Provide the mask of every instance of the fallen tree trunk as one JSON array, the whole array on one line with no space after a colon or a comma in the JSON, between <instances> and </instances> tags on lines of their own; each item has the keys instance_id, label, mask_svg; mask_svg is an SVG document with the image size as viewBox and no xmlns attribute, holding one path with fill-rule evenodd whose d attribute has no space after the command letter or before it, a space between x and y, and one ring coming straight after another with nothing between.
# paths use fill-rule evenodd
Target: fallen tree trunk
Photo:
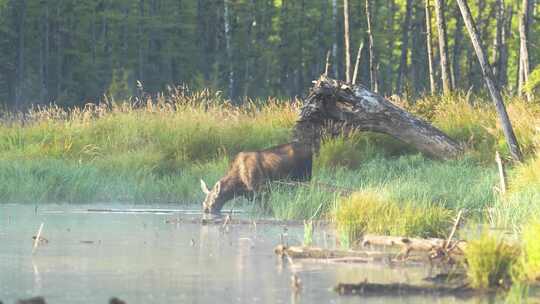
<instances>
[{"instance_id":1,"label":"fallen tree trunk","mask_svg":"<svg viewBox=\"0 0 540 304\"><path fill-rule=\"evenodd\" d=\"M383 296L401 296L424 295L453 296L461 298L466 298L478 295L488 294L493 291L487 290L475 290L465 285L456 287L438 286L419 286L400 283L385 284L375 283L364 282L356 284L339 283L334 289L338 294L343 295Z\"/></svg>"},{"instance_id":2,"label":"fallen tree trunk","mask_svg":"<svg viewBox=\"0 0 540 304\"><path fill-rule=\"evenodd\" d=\"M395 252L386 252L354 250L324 249L324 248L305 246L290 246L278 245L274 250L276 255L289 257L294 260L297 259L303 259L320 260L326 263L364 263L379 262L397 264L395 263L406 264L407 262L418 263L423 263L430 262L430 259L428 255L417 255L403 256Z\"/></svg>"},{"instance_id":3,"label":"fallen tree trunk","mask_svg":"<svg viewBox=\"0 0 540 304\"><path fill-rule=\"evenodd\" d=\"M404 261L425 262L433 262L438 260L446 262L451 262L462 259L464 250L466 246L466 242L462 241L451 241L435 238L424 239L420 238L413 238L394 236L364 235L361 242L362 247L378 246L399 249L399 253L393 252L377 252L362 250L350 250L326 249L317 247L301 246L289 246L279 245L273 250L277 255L289 257L295 259L354 259L365 262L387 261L394 262Z\"/></svg>"},{"instance_id":4,"label":"fallen tree trunk","mask_svg":"<svg viewBox=\"0 0 540 304\"><path fill-rule=\"evenodd\" d=\"M378 132L387 134L415 147L419 150L432 156L446 159L456 157L462 150L461 146L445 134L425 121L415 117L379 95L358 84L353 85L322 75L315 83L305 101L294 131L295 140L312 144L315 148L319 147L321 134L330 127L334 129L339 128Z\"/></svg>"},{"instance_id":5,"label":"fallen tree trunk","mask_svg":"<svg viewBox=\"0 0 540 304\"><path fill-rule=\"evenodd\" d=\"M371 245L380 246L406 248L410 251L421 251L428 252L439 249L451 249L460 254L463 252L467 242L462 241L450 242L446 240L437 238L429 238L427 239L390 236L370 235L364 235L362 239L362 245L365 246L373 246Z\"/></svg>"}]
</instances>

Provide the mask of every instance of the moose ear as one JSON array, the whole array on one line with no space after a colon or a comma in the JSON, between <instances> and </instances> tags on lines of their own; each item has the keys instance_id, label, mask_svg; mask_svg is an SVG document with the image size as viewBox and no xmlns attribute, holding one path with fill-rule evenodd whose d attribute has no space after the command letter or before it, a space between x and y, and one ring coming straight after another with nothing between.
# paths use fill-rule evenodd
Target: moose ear
<instances>
[{"instance_id":1,"label":"moose ear","mask_svg":"<svg viewBox=\"0 0 540 304\"><path fill-rule=\"evenodd\" d=\"M220 193L221 187L221 181L218 181L215 186L215 191L218 195Z\"/></svg>"},{"instance_id":2,"label":"moose ear","mask_svg":"<svg viewBox=\"0 0 540 304\"><path fill-rule=\"evenodd\" d=\"M206 183L201 179L200 180L201 191L202 189L203 193L207 194L211 193L210 192L207 187Z\"/></svg>"}]
</instances>

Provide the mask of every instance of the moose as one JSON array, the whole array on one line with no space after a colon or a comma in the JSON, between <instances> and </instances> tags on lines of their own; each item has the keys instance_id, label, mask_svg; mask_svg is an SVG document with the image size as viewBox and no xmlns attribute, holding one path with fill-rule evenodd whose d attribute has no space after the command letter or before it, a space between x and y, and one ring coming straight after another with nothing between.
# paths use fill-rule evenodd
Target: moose
<instances>
[{"instance_id":1,"label":"moose","mask_svg":"<svg viewBox=\"0 0 540 304\"><path fill-rule=\"evenodd\" d=\"M289 179L297 181L305 181L311 179L312 171L312 149L310 145L298 142L292 142L263 150L250 152L241 152L236 155L229 168L227 174L223 177L209 190L205 182L201 178L200 182L202 191L207 195L203 203L203 211L206 213L219 213L226 202L236 197L244 196L251 200L255 194L264 185L269 181L284 179Z\"/></svg>"}]
</instances>

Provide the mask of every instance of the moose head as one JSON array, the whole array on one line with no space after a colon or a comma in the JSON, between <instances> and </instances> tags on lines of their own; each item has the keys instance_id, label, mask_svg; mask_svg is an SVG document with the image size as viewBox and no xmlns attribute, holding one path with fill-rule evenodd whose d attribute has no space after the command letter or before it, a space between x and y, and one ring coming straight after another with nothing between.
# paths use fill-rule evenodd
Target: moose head
<instances>
[{"instance_id":1,"label":"moose head","mask_svg":"<svg viewBox=\"0 0 540 304\"><path fill-rule=\"evenodd\" d=\"M221 181L218 181L210 191L205 183L201 178L200 182L202 191L206 194L206 196L202 204L203 206L203 211L206 213L218 213L221 211L222 207L227 200L224 194L223 196L221 185Z\"/></svg>"}]
</instances>

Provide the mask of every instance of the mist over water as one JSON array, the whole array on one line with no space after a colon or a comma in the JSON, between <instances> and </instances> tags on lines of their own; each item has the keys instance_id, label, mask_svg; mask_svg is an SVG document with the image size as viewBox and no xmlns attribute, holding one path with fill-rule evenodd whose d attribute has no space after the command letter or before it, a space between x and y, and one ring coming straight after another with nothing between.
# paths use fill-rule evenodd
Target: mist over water
<instances>
[{"instance_id":1,"label":"mist over water","mask_svg":"<svg viewBox=\"0 0 540 304\"><path fill-rule=\"evenodd\" d=\"M365 303L480 303L483 299L464 301L450 297L444 298L428 297L339 297L331 288L339 282L359 282L367 279L371 282L389 282L422 283L423 278L433 273L426 267L389 267L376 264L340 265L297 260L292 264L275 256L273 250L280 241L285 226L279 224L233 225L226 229L219 225L201 225L198 221L200 214L177 213L122 213L86 212L84 207L46 205L36 211L32 205L2 205L0 209L0 300L11 304L17 299L41 295L50 303L106 303L112 297L117 297L129 303L351 303L361 301ZM303 226L288 226L286 232L289 244L300 244L303 237ZM331 247L336 245L333 236L325 231L316 231L314 237L316 243ZM32 239L43 221L44 225L42 236L49 240L48 244L40 245L32 256ZM300 277L302 288L296 295L291 288L291 277L294 272ZM160 206L147 206L154 209Z\"/></svg>"}]
</instances>

